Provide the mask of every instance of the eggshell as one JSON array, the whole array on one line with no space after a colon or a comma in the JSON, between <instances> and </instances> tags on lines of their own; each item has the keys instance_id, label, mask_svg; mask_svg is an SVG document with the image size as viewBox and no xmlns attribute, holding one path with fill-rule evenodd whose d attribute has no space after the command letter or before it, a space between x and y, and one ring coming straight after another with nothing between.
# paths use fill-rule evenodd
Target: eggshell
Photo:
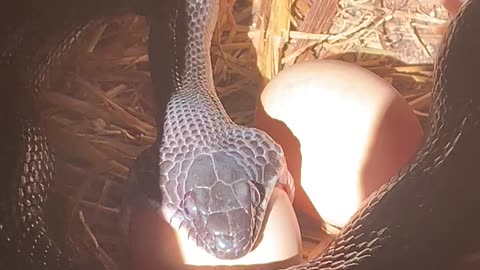
<instances>
[{"instance_id":1,"label":"eggshell","mask_svg":"<svg viewBox=\"0 0 480 270\"><path fill-rule=\"evenodd\" d=\"M414 156L423 136L422 128L416 116L407 103L389 83L373 73L356 65L334 60L315 60L291 66L282 71L267 84L261 96L262 107L257 114L257 127L265 130L285 148L290 171L309 199L299 205L308 207L309 201L324 221L333 226L342 227L358 208L363 200L382 185ZM288 132L277 123L270 122L264 114L283 123ZM298 145L299 151L291 149Z\"/></svg>"}]
</instances>

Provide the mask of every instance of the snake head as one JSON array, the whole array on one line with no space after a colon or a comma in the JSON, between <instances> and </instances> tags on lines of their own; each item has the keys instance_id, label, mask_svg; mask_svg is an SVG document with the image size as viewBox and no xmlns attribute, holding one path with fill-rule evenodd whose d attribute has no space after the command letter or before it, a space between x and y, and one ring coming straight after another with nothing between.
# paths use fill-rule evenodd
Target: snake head
<instances>
[{"instance_id":1,"label":"snake head","mask_svg":"<svg viewBox=\"0 0 480 270\"><path fill-rule=\"evenodd\" d=\"M255 217L257 212L256 209L261 202L263 196L261 187L257 187L252 181L243 181L236 184L231 188L219 184L215 189L216 195L210 196L210 190L200 189L193 190L185 194L183 202L183 209L185 217L195 225L194 233L197 235L197 244L216 257L222 259L235 259L246 255L250 250L253 244L254 227Z\"/></svg>"},{"instance_id":2,"label":"snake head","mask_svg":"<svg viewBox=\"0 0 480 270\"><path fill-rule=\"evenodd\" d=\"M253 145L246 143L239 145L224 144L222 149L198 155L192 161L186 173L184 191L180 204L181 211L185 221L181 224L187 227L189 237L195 239L198 245L216 257L222 259L236 259L244 256L254 248L263 226L263 222L270 196L276 184L289 182L293 187L293 181L286 167L286 163L281 148L261 142L274 143L267 137L262 136L258 138L251 138Z\"/></svg>"}]
</instances>

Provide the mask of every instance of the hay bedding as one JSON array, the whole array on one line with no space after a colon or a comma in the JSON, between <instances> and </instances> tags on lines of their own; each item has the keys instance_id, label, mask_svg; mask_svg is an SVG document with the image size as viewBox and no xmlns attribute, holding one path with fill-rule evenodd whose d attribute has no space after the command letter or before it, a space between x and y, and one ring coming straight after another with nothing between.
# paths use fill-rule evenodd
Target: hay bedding
<instances>
[{"instance_id":1,"label":"hay bedding","mask_svg":"<svg viewBox=\"0 0 480 270\"><path fill-rule=\"evenodd\" d=\"M280 70L294 63L316 58L334 58L356 63L373 71L392 83L405 97L422 121L424 121L430 100L429 92L432 85L432 65L442 33L442 25L449 19L446 11L432 0L339 0L271 0L222 0L220 15L212 46L212 57L215 81L218 93L234 121L246 125L252 125L256 98L261 87ZM89 50L69 74L64 86L43 94L48 129L57 154L58 190L69 197L67 223L77 239L81 239L87 250L102 259L106 269L116 269L124 263L127 240L117 232L119 203L130 166L133 160L141 151L154 142L155 132L151 85L148 69L147 40L148 26L142 17L130 16L115 20L94 32ZM325 232L301 218L301 209L298 209L304 244L304 258L316 256L324 244Z\"/></svg>"}]
</instances>

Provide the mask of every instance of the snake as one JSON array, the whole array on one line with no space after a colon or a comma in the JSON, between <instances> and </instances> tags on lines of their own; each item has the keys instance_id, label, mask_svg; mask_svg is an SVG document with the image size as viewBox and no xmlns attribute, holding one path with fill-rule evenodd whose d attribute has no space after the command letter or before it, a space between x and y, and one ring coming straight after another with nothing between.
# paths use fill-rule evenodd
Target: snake
<instances>
[{"instance_id":1,"label":"snake","mask_svg":"<svg viewBox=\"0 0 480 270\"><path fill-rule=\"evenodd\" d=\"M132 13L146 16L150 25L149 40L149 59L156 108L157 141L136 158L129 177L130 186L122 207L127 228L132 211L139 207L152 207L169 224L210 254L226 260L242 257L252 250L260 239L268 202L274 188L280 186L293 198L293 180L288 170L282 148L264 132L234 123L226 112L215 91L210 53L211 41L219 10L219 0L82 0L18 0L2 9L0 19L0 76L2 84L1 114L2 138L0 142L1 159L0 236L0 264L7 269L81 270L88 269L73 261L66 244L54 236L56 231L47 225L46 205L55 194L55 157L42 121L38 101L40 93L61 80L65 64L72 58L83 40L89 36L90 30L112 18ZM480 1L467 0L451 21L435 62L431 107L428 119L428 132L415 157L385 184L367 198L338 235L318 257L286 268L292 270L453 269L465 255L478 249L480 242L480 161L480 90L477 84L480 41L474 34L480 33Z\"/></svg>"}]
</instances>

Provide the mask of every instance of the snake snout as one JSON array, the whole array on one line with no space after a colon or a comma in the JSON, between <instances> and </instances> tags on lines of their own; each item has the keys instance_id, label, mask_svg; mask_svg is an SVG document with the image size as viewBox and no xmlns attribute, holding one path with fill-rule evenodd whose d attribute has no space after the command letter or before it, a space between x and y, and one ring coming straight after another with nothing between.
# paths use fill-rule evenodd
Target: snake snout
<instances>
[{"instance_id":1,"label":"snake snout","mask_svg":"<svg viewBox=\"0 0 480 270\"><path fill-rule=\"evenodd\" d=\"M231 236L227 234L218 234L213 236L212 236L207 239L206 243L210 252L214 254L217 258L226 260L230 260L239 258L245 256L249 251L251 247L247 238L244 238L240 240L238 238Z\"/></svg>"},{"instance_id":2,"label":"snake snout","mask_svg":"<svg viewBox=\"0 0 480 270\"><path fill-rule=\"evenodd\" d=\"M235 259L244 256L249 250L244 248L242 243L234 239L234 237L227 235L221 234L213 237L213 242L209 245L214 245L216 256L221 259Z\"/></svg>"},{"instance_id":3,"label":"snake snout","mask_svg":"<svg viewBox=\"0 0 480 270\"><path fill-rule=\"evenodd\" d=\"M222 252L227 252L232 249L234 245L234 241L232 237L228 235L218 235L214 237L215 245L217 249L218 250Z\"/></svg>"},{"instance_id":4,"label":"snake snout","mask_svg":"<svg viewBox=\"0 0 480 270\"><path fill-rule=\"evenodd\" d=\"M205 230L197 231L204 242L207 251L218 258L230 260L237 259L246 255L252 249L252 241L251 241L254 228L252 225L255 213L250 212L250 210L239 208L220 214L213 214L206 217L207 222Z\"/></svg>"}]
</instances>

